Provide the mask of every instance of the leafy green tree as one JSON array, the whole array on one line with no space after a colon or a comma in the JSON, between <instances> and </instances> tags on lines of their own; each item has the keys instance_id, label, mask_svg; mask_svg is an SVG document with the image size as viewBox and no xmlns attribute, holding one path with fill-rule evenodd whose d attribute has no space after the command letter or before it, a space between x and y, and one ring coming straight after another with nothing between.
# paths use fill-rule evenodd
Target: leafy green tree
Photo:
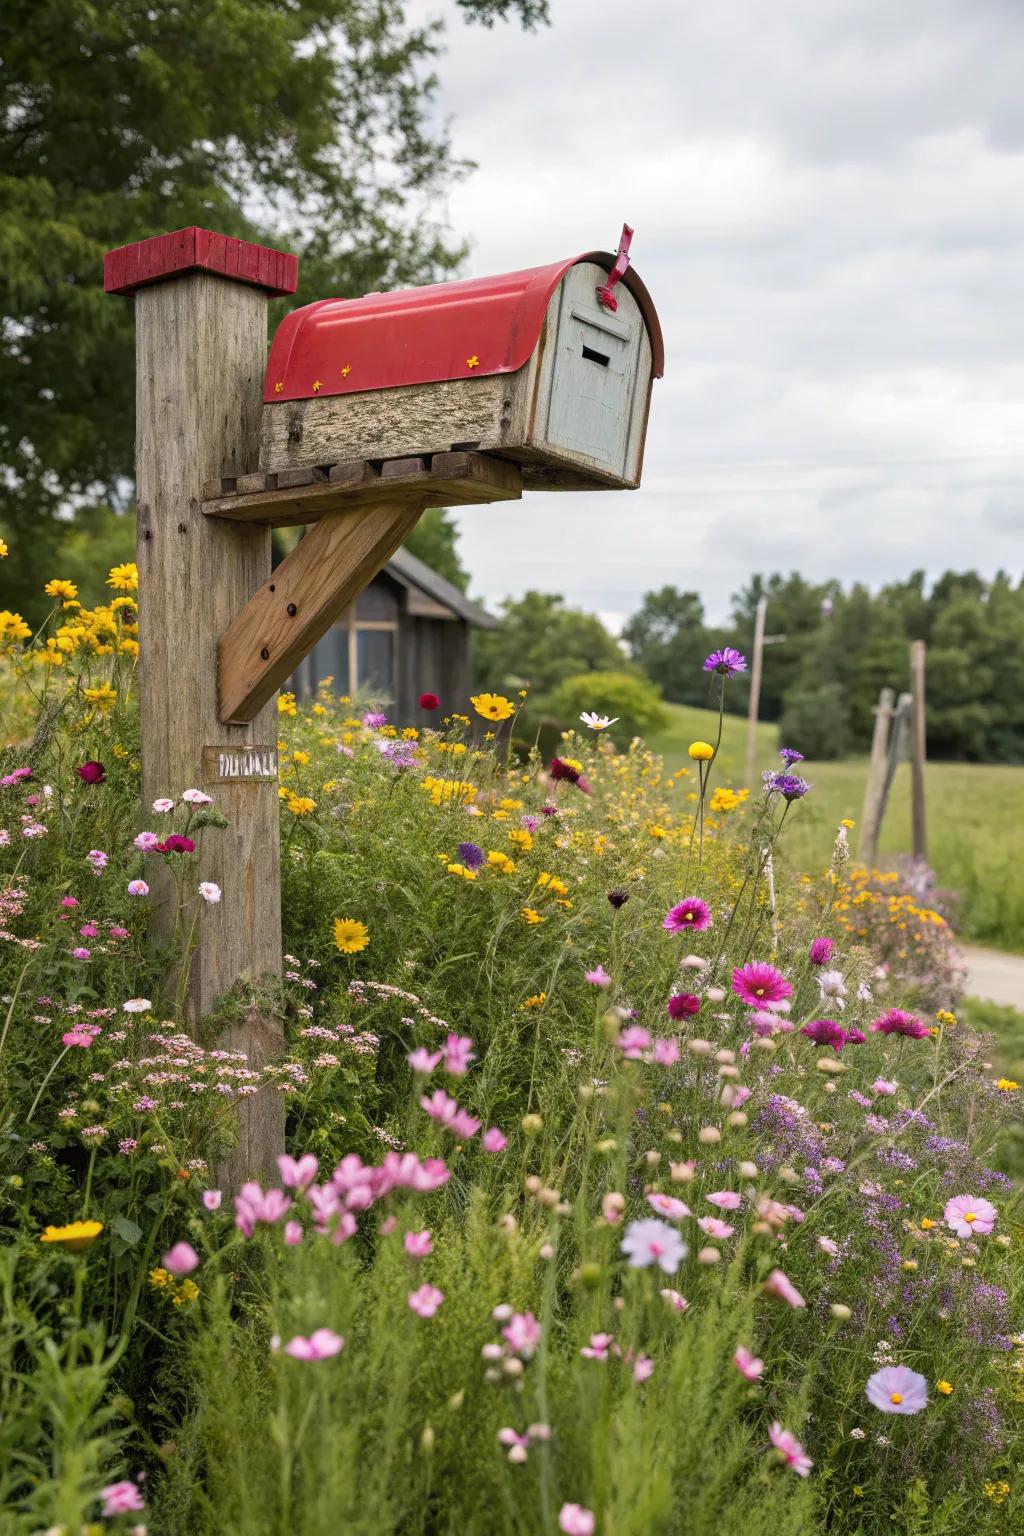
<instances>
[{"instance_id":1,"label":"leafy green tree","mask_svg":"<svg viewBox=\"0 0 1024 1536\"><path fill-rule=\"evenodd\" d=\"M286 246L302 256L299 301L431 280L450 272L463 256L432 213L446 185L462 171L435 111L433 66L442 41L438 23L411 23L400 0L52 0L7 0L0 21L0 309L0 467L4 471L3 529L12 545L4 598L29 608L53 563L63 530L55 512L100 499L126 504L133 470L133 353L131 304L102 295L102 257L108 248L193 223ZM507 15L531 27L547 18L546 0L456 0L467 18L489 25Z\"/></svg>"},{"instance_id":2,"label":"leafy green tree","mask_svg":"<svg viewBox=\"0 0 1024 1536\"><path fill-rule=\"evenodd\" d=\"M704 704L707 697L706 679L701 673L701 665L711 646L701 598L696 592L683 592L670 584L646 594L641 607L623 628L623 635L633 659L661 689L667 698L683 704Z\"/></svg>"},{"instance_id":3,"label":"leafy green tree","mask_svg":"<svg viewBox=\"0 0 1024 1536\"><path fill-rule=\"evenodd\" d=\"M404 547L461 590L467 590L470 577L460 558L457 547L459 531L446 509L428 507L405 541Z\"/></svg>"},{"instance_id":4,"label":"leafy green tree","mask_svg":"<svg viewBox=\"0 0 1024 1536\"><path fill-rule=\"evenodd\" d=\"M488 688L514 690L527 686L536 694L548 694L565 678L588 672L623 670L625 659L621 649L597 616L566 606L563 596L530 590L520 600L506 599L501 605L501 622L496 630L474 634L474 671L480 685Z\"/></svg>"},{"instance_id":5,"label":"leafy green tree","mask_svg":"<svg viewBox=\"0 0 1024 1536\"><path fill-rule=\"evenodd\" d=\"M662 703L660 689L643 676L621 671L598 671L565 678L551 694L538 701L537 708L547 715L557 719L563 729L571 727L583 731L579 716L586 711L616 717L616 723L607 730L618 746L625 747L636 736L646 737L666 726L668 717Z\"/></svg>"}]
</instances>

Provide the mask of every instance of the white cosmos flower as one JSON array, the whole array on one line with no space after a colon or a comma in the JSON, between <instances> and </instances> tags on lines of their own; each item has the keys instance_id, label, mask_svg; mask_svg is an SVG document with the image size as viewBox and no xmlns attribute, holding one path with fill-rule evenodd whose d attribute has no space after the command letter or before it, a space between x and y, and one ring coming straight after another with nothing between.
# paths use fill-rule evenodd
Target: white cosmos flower
<instances>
[{"instance_id":1,"label":"white cosmos flower","mask_svg":"<svg viewBox=\"0 0 1024 1536\"><path fill-rule=\"evenodd\" d=\"M592 730L599 731L606 729L611 725L617 722L620 717L610 718L592 711L586 711L580 714L581 721Z\"/></svg>"},{"instance_id":2,"label":"white cosmos flower","mask_svg":"<svg viewBox=\"0 0 1024 1536\"><path fill-rule=\"evenodd\" d=\"M221 888L214 882L202 881L198 888L203 900L210 904L217 904L221 899Z\"/></svg>"}]
</instances>

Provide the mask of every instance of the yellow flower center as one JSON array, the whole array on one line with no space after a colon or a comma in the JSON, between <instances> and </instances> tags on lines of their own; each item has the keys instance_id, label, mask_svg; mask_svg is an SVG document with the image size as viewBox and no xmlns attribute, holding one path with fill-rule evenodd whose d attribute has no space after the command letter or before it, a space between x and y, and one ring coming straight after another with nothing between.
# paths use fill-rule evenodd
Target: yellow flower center
<instances>
[{"instance_id":1,"label":"yellow flower center","mask_svg":"<svg viewBox=\"0 0 1024 1536\"><path fill-rule=\"evenodd\" d=\"M964 1220L968 1223L972 1223L978 1218L975 1212L968 1212L964 1214Z\"/></svg>"},{"instance_id":2,"label":"yellow flower center","mask_svg":"<svg viewBox=\"0 0 1024 1536\"><path fill-rule=\"evenodd\" d=\"M890 1401L895 1405L901 1404L903 1400L902 1394L898 1392L894 1392L890 1394Z\"/></svg>"}]
</instances>

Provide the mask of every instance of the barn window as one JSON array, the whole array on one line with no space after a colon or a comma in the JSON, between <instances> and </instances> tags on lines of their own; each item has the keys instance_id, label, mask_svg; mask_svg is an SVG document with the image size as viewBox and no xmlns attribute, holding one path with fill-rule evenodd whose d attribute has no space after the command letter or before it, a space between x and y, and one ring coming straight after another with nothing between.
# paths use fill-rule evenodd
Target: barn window
<instances>
[{"instance_id":1,"label":"barn window","mask_svg":"<svg viewBox=\"0 0 1024 1536\"><path fill-rule=\"evenodd\" d=\"M398 635L397 604L388 592L382 590L367 602L371 588L360 595L358 609L350 608L342 617L317 643L310 654L308 672L299 674L299 691L313 693L325 678L333 678L333 692L353 696L361 690L394 700L396 696ZM394 617L382 616L393 613Z\"/></svg>"}]
</instances>

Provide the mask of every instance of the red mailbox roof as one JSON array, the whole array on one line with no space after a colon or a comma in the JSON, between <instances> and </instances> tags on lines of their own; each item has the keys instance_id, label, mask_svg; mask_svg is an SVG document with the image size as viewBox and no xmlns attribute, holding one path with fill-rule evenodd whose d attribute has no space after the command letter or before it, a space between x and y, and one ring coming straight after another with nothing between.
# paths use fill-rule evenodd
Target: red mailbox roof
<instances>
[{"instance_id":1,"label":"red mailbox roof","mask_svg":"<svg viewBox=\"0 0 1024 1536\"><path fill-rule=\"evenodd\" d=\"M610 271L616 258L607 252L590 252L569 260L497 276L443 283L350 299L322 299L292 312L281 322L271 346L265 382L265 402L278 402L513 372L522 367L537 345L549 299L566 272L578 262L592 262ZM620 280L639 303L651 341L655 377L663 376L664 354L660 325L649 292L631 267Z\"/></svg>"}]
</instances>

